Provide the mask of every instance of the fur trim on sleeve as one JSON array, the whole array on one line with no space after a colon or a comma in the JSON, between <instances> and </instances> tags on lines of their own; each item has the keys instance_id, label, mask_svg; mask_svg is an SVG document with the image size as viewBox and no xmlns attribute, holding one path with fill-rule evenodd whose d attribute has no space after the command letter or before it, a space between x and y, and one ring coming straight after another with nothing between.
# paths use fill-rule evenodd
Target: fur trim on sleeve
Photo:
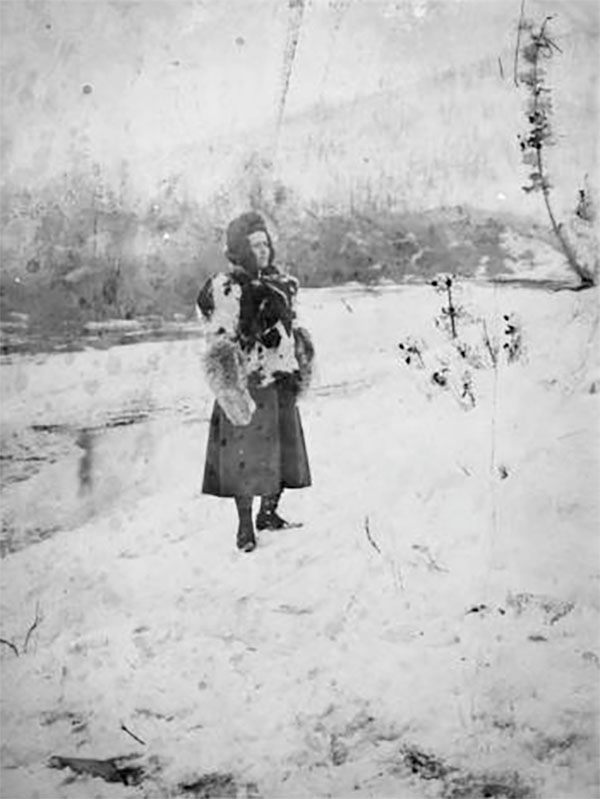
<instances>
[{"instance_id":1,"label":"fur trim on sleeve","mask_svg":"<svg viewBox=\"0 0 600 799\"><path fill-rule=\"evenodd\" d=\"M256 406L248 390L246 376L240 351L233 342L224 338L220 338L210 343L204 357L203 364L208 384L218 403L229 420L236 426L244 426L250 423Z\"/></svg>"},{"instance_id":2,"label":"fur trim on sleeve","mask_svg":"<svg viewBox=\"0 0 600 799\"><path fill-rule=\"evenodd\" d=\"M315 348L311 336L306 328L299 326L293 329L295 353L300 369L299 395L305 394L310 387L313 374L313 366L315 355Z\"/></svg>"},{"instance_id":3,"label":"fur trim on sleeve","mask_svg":"<svg viewBox=\"0 0 600 799\"><path fill-rule=\"evenodd\" d=\"M205 330L209 335L226 335L233 338L237 335L240 310L241 287L232 279L230 274L220 273L209 279L198 295L196 306L198 317L204 324Z\"/></svg>"}]
</instances>

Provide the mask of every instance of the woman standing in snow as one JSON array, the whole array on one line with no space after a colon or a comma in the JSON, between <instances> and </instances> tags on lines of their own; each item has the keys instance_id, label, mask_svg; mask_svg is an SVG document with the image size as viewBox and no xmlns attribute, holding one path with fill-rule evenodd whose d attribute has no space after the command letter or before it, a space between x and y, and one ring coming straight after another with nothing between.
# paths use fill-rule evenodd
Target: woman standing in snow
<instances>
[{"instance_id":1,"label":"woman standing in snow","mask_svg":"<svg viewBox=\"0 0 600 799\"><path fill-rule=\"evenodd\" d=\"M283 489L309 487L311 480L302 427L296 401L309 382L314 351L308 331L296 324L295 304L298 282L275 267L273 245L264 220L258 213L248 212L234 219L228 227L226 237L226 255L232 266L228 274L217 274L206 282L197 299L198 316L206 323L207 347L204 363L208 383L216 398L210 424L202 493L235 499L239 519L237 547L250 553L256 546L252 509L254 495L262 497L256 520L256 530L281 529L290 525L278 515L277 508Z\"/></svg>"}]
</instances>

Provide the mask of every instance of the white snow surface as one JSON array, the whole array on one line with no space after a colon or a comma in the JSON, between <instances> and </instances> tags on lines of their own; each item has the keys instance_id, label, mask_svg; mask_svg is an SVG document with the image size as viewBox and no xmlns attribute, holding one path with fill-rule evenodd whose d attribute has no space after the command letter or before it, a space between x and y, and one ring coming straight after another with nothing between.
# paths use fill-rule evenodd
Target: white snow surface
<instances>
[{"instance_id":1,"label":"white snow surface","mask_svg":"<svg viewBox=\"0 0 600 799\"><path fill-rule=\"evenodd\" d=\"M564 292L464 284L460 301L487 320L494 335L500 335L502 314L514 313L523 328L523 353L516 362L474 372L476 405L470 410L401 359L397 343L408 336L423 340L433 352L448 345L433 323L442 301L430 286L303 291L303 320L312 331L318 352L316 383L300 405L315 484L283 495L282 515L304 523L301 529L259 534L259 547L250 555L235 550L236 515L232 501L203 496L200 489L211 399L200 370L201 340L140 344L68 354L8 357L1 364L4 444L31 437L31 424L98 427L118 414L145 410L149 421L95 433L89 490L82 495L78 480L81 450L68 445L38 474L4 488L3 514L21 533L23 548L2 560L1 635L20 650L2 645L2 799L68 799L185 796L177 786L211 772L233 773L240 797L480 797L467 775L515 776L530 793L496 789L494 796L587 799L598 796L599 603L598 512L598 293ZM120 785L47 767L50 755L100 758L136 753L151 775L140 787ZM448 765L472 785L462 793L443 777L427 779L411 770L406 752L419 750ZM57 533L26 547L29 525L55 520ZM22 647L38 607L41 620Z\"/></svg>"}]
</instances>

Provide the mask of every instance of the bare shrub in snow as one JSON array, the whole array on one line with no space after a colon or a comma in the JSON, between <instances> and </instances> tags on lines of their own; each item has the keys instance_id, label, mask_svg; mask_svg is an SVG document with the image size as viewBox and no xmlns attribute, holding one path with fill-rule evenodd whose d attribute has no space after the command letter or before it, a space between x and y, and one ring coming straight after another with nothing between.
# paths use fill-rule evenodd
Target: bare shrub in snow
<instances>
[{"instance_id":1,"label":"bare shrub in snow","mask_svg":"<svg viewBox=\"0 0 600 799\"><path fill-rule=\"evenodd\" d=\"M523 350L523 341L521 324L514 314L506 314L502 317L506 324L503 332L504 340L502 346L506 354L508 363L513 363L521 357Z\"/></svg>"},{"instance_id":2,"label":"bare shrub in snow","mask_svg":"<svg viewBox=\"0 0 600 799\"><path fill-rule=\"evenodd\" d=\"M581 280L581 287L589 287L595 284L598 261L597 253L586 253L579 240L593 237L593 217L592 206L584 191L580 191L580 201L575 214L578 218L573 224L578 245L576 249L568 237L564 225L557 220L551 202L551 183L547 173L544 158L544 148L555 144L551 123L552 105L550 88L546 85L544 63L562 51L550 37L546 29L553 16L547 16L538 29L531 20L520 20L519 31L527 34L520 49L520 55L525 65L519 77L521 81L527 88L528 94L526 110L528 128L525 134L518 136L523 162L531 168L528 183L522 187L525 192L541 192L552 228L571 268ZM582 260L581 254L590 256L591 260Z\"/></svg>"},{"instance_id":3,"label":"bare shrub in snow","mask_svg":"<svg viewBox=\"0 0 600 799\"><path fill-rule=\"evenodd\" d=\"M407 336L398 344L402 359L407 366L426 373L425 392L431 399L432 389L450 392L459 404L467 410L475 407L477 394L476 372L498 368L502 354L509 365L519 360L524 351L521 321L512 313L502 315L502 331L494 333L498 326L498 320L490 320L456 302L456 294L461 291L455 277L443 273L430 283L437 291L444 295L445 303L434 318L434 327L443 334L444 340L431 346L423 339Z\"/></svg>"},{"instance_id":4,"label":"bare shrub in snow","mask_svg":"<svg viewBox=\"0 0 600 799\"><path fill-rule=\"evenodd\" d=\"M410 337L408 337L397 345L402 352L402 357L406 364L409 365L414 361L422 368L425 366L421 352L423 346L422 343Z\"/></svg>"},{"instance_id":5,"label":"bare shrub in snow","mask_svg":"<svg viewBox=\"0 0 600 799\"><path fill-rule=\"evenodd\" d=\"M453 278L449 275L440 275L430 283L438 293L444 294L447 300L447 304L441 307L440 315L435 318L436 326L448 329L452 339L457 339L457 321L464 313L464 309L456 305L454 299L452 291L453 283Z\"/></svg>"}]
</instances>

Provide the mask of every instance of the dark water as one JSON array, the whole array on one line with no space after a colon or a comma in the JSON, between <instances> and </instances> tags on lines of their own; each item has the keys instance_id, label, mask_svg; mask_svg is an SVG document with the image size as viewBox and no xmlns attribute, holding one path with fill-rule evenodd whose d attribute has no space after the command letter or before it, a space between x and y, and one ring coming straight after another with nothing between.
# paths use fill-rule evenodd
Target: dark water
<instances>
[{"instance_id":1,"label":"dark water","mask_svg":"<svg viewBox=\"0 0 600 799\"><path fill-rule=\"evenodd\" d=\"M2 502L2 528L0 532L0 558L19 551L53 536L58 532L80 526L125 501L130 502L145 495L166 491L187 480L199 481L209 410L205 409L187 414L156 408L126 412L95 426L83 427L50 424L34 425L27 430L27 448L4 446L0 463ZM192 475L186 464L194 466Z\"/></svg>"},{"instance_id":2,"label":"dark water","mask_svg":"<svg viewBox=\"0 0 600 799\"><path fill-rule=\"evenodd\" d=\"M102 329L91 331L75 325L68 325L59 331L48 331L25 328L11 329L12 325L4 323L0 325L0 355L53 353L60 352L76 352L88 349L108 349L112 347L143 342L174 341L201 337L201 332L197 323L173 323L159 327L141 323L132 329Z\"/></svg>"}]
</instances>

